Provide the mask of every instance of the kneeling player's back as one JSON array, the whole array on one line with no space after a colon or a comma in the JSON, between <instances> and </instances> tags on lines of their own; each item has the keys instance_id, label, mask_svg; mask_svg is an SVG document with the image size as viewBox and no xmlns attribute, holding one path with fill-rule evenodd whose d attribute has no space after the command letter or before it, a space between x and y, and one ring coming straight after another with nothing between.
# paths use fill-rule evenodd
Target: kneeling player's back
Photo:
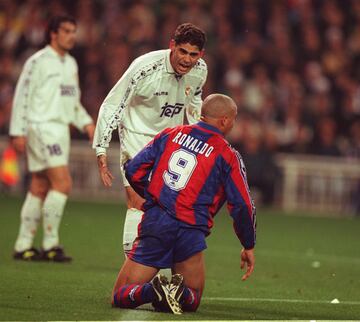
<instances>
[{"instance_id":1,"label":"kneeling player's back","mask_svg":"<svg viewBox=\"0 0 360 322\"><path fill-rule=\"evenodd\" d=\"M163 132L162 138L157 139L160 143L159 148L160 152L155 163L148 191L152 198L166 208L169 213L181 220L192 225L208 227L212 225L212 217L223 203L223 180L230 168L222 155L230 154L228 158L232 155L231 149L221 133L215 128L203 122L197 124L190 126L180 126Z\"/></svg>"}]
</instances>

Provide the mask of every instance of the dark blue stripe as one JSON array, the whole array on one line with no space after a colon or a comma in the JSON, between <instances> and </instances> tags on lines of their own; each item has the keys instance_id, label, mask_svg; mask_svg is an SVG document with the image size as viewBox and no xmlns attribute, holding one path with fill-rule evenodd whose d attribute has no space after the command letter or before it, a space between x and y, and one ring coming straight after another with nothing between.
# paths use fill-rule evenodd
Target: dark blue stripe
<instances>
[{"instance_id":1,"label":"dark blue stripe","mask_svg":"<svg viewBox=\"0 0 360 322\"><path fill-rule=\"evenodd\" d=\"M221 171L222 167L222 157L218 156L212 169L199 194L195 204L196 206L195 213L196 211L196 223L199 225L207 225L210 214L209 213L209 206L213 205L214 199L222 185L221 181L224 175ZM218 209L216 209L215 213L221 208L225 201L225 195L220 203Z\"/></svg>"}]
</instances>

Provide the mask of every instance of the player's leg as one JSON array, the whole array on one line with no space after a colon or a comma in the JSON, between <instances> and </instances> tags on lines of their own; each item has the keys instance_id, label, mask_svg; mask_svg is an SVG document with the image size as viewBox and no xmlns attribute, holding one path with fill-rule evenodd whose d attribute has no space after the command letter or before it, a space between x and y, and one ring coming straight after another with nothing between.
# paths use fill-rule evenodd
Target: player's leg
<instances>
[{"instance_id":1,"label":"player's leg","mask_svg":"<svg viewBox=\"0 0 360 322\"><path fill-rule=\"evenodd\" d=\"M46 170L46 174L50 184L50 189L44 201L43 208L43 222L44 236L43 241L44 259L58 261L68 261L72 258L65 255L62 248L59 245L59 229L64 210L72 185L72 181L68 167L69 166L58 166Z\"/></svg>"},{"instance_id":2,"label":"player's leg","mask_svg":"<svg viewBox=\"0 0 360 322\"><path fill-rule=\"evenodd\" d=\"M203 252L206 248L205 235L202 231L183 224L181 229L178 234L174 255L174 259L173 272L182 276L184 280L173 275L171 285L173 296L181 303L183 311L196 311L200 303L201 298L205 282L205 266Z\"/></svg>"},{"instance_id":3,"label":"player's leg","mask_svg":"<svg viewBox=\"0 0 360 322\"><path fill-rule=\"evenodd\" d=\"M140 223L142 215L143 215L143 211L139 210L139 209L144 201L129 185L127 186L125 185L127 204L128 209L127 210L124 224L123 237L123 247L126 256L131 249L134 241L138 234L138 224Z\"/></svg>"},{"instance_id":4,"label":"player's leg","mask_svg":"<svg viewBox=\"0 0 360 322\"><path fill-rule=\"evenodd\" d=\"M133 261L128 258L127 257L117 277L112 293L112 305L116 307L125 308L134 308L140 305L154 301L156 298L156 294L150 281L151 281L158 271L156 268L140 264Z\"/></svg>"},{"instance_id":5,"label":"player's leg","mask_svg":"<svg viewBox=\"0 0 360 322\"><path fill-rule=\"evenodd\" d=\"M114 306L132 308L142 304L151 302L156 309L166 312L181 313L181 309L179 304L171 295L167 278L162 275L153 276L158 272L160 268L172 266L173 252L173 245L176 238L176 233L179 225L176 219L166 216L162 209L157 207L153 207L144 214L139 225L139 235L135 241L133 248L129 252L125 262L119 274L113 290L113 302Z\"/></svg>"},{"instance_id":6,"label":"player's leg","mask_svg":"<svg viewBox=\"0 0 360 322\"><path fill-rule=\"evenodd\" d=\"M144 201L131 187L126 178L123 166L127 160L135 156L151 139L151 137L136 133L134 133L122 127L119 134L122 139L120 149L120 171L123 183L126 191L127 207L125 218L123 233L123 245L125 254L126 256L131 249L134 241L138 233L138 225L144 212L140 210Z\"/></svg>"},{"instance_id":7,"label":"player's leg","mask_svg":"<svg viewBox=\"0 0 360 322\"><path fill-rule=\"evenodd\" d=\"M173 286L177 286L181 289L176 289L177 296L175 295L175 297L180 303L184 311L188 311L195 312L200 304L201 298L203 291L205 283L205 265L204 261L203 252L199 252L184 261L176 263L174 266L174 272L177 274L181 274L183 278L183 286L181 280L174 280L172 284L176 284Z\"/></svg>"},{"instance_id":8,"label":"player's leg","mask_svg":"<svg viewBox=\"0 0 360 322\"><path fill-rule=\"evenodd\" d=\"M43 200L44 200L49 188L49 182L44 172L36 172L31 174L30 188L27 194L21 210L21 219L19 233L15 245L14 259L34 260L38 260L40 257L39 253L36 249L32 247L34 238L41 218Z\"/></svg>"}]
</instances>

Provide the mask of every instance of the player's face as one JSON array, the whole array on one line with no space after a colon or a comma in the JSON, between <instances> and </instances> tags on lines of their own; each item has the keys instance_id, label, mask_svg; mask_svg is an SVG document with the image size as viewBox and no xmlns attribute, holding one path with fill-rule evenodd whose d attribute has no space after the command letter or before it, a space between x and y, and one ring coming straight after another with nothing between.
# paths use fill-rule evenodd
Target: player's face
<instances>
[{"instance_id":1,"label":"player's face","mask_svg":"<svg viewBox=\"0 0 360 322\"><path fill-rule=\"evenodd\" d=\"M60 51L65 52L69 51L73 48L75 44L75 40L76 26L70 22L64 22L60 24L60 25L57 32L51 34L53 35L52 42Z\"/></svg>"},{"instance_id":2,"label":"player's face","mask_svg":"<svg viewBox=\"0 0 360 322\"><path fill-rule=\"evenodd\" d=\"M189 72L196 63L203 55L204 51L199 49L197 46L192 45L189 43L179 44L177 45L173 39L170 43L171 54L170 57L170 61L173 68L177 74L183 75Z\"/></svg>"}]
</instances>

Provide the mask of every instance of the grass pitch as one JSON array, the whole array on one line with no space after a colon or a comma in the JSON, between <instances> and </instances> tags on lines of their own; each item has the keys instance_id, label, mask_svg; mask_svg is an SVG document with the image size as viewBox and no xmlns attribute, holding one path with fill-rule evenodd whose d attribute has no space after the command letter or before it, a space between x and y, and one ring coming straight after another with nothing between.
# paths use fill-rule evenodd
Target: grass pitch
<instances>
[{"instance_id":1,"label":"grass pitch","mask_svg":"<svg viewBox=\"0 0 360 322\"><path fill-rule=\"evenodd\" d=\"M13 245L18 231L19 215L22 199L0 196L0 320L192 320L281 320L360 319L360 218L348 219L334 219L288 216L271 211L258 210L258 238L256 252L257 260L254 274L245 282L241 282L242 272L239 267L240 245L233 232L231 220L225 210L218 214L212 234L207 240L209 247L206 251L207 277L205 292L198 312L194 314L187 313L180 316L153 312L150 305L134 310L111 309L109 296L119 268L123 261L121 241L124 205L68 202L61 228L61 241L68 253L74 257L72 264L18 262L12 259ZM339 304L331 304L332 299L338 299ZM38 237L35 246L41 245Z\"/></svg>"}]
</instances>

